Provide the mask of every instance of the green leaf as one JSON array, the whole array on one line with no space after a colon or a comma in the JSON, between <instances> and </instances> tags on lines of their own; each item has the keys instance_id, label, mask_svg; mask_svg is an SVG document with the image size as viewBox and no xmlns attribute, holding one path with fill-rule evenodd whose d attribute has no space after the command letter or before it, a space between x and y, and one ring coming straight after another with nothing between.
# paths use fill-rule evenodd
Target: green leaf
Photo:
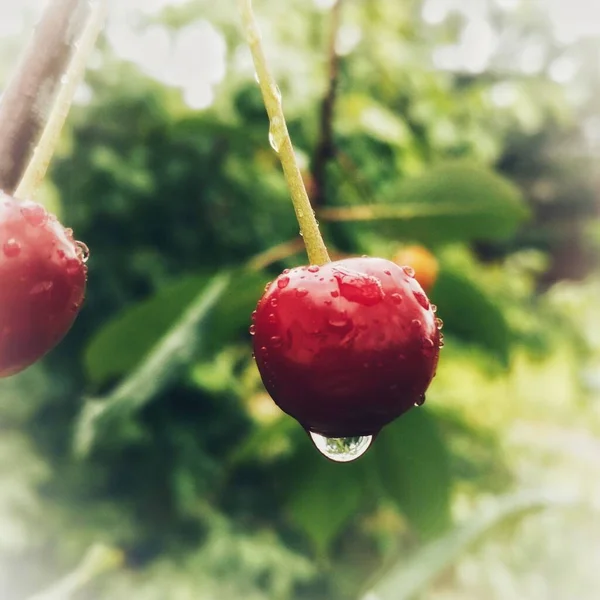
<instances>
[{"instance_id":1,"label":"green leaf","mask_svg":"<svg viewBox=\"0 0 600 600\"><path fill-rule=\"evenodd\" d=\"M194 300L173 326L153 347L140 364L108 396L89 400L84 406L77 425L75 439L75 451L80 455L85 455L90 451L98 435L109 430L118 423L123 427L131 427L128 418L153 398L170 383L181 367L188 362L199 345L202 334L203 327L215 306L227 288L231 276L223 274L215 276ZM110 432L114 437L114 429Z\"/></svg>"},{"instance_id":2,"label":"green leaf","mask_svg":"<svg viewBox=\"0 0 600 600\"><path fill-rule=\"evenodd\" d=\"M88 377L93 384L101 384L113 378L123 375L136 367L152 347L167 331L208 281L209 277L205 275L191 275L163 288L150 298L125 309L105 324L92 338L85 351L84 362Z\"/></svg>"},{"instance_id":3,"label":"green leaf","mask_svg":"<svg viewBox=\"0 0 600 600\"><path fill-rule=\"evenodd\" d=\"M468 549L482 538L487 536L497 527L507 522L545 508L571 506L574 500L542 493L521 493L502 498L489 510L483 511L469 522L453 530L441 538L426 545L416 555L408 559L404 557L396 564L362 596L361 600L376 598L380 600L410 600L418 594L426 592L429 585L464 554Z\"/></svg>"},{"instance_id":4,"label":"green leaf","mask_svg":"<svg viewBox=\"0 0 600 600\"><path fill-rule=\"evenodd\" d=\"M312 542L318 555L324 556L330 545L359 508L364 495L364 467L360 463L340 464L333 463L318 454L317 450L306 441L302 449L313 453L309 455L303 451L300 456L301 460L292 470L294 477L290 484L290 497L287 507L292 521L303 530Z\"/></svg>"},{"instance_id":5,"label":"green leaf","mask_svg":"<svg viewBox=\"0 0 600 600\"><path fill-rule=\"evenodd\" d=\"M441 271L430 295L431 299L439 308L439 317L444 321L444 332L453 336L465 342L476 345L490 353L506 368L509 363L512 338L508 324L502 311L495 301L481 288L469 278L459 272L446 268Z\"/></svg>"},{"instance_id":6,"label":"green leaf","mask_svg":"<svg viewBox=\"0 0 600 600\"><path fill-rule=\"evenodd\" d=\"M143 360L150 350L169 330L181 314L207 284L211 276L198 274L187 276L163 288L150 298L124 310L113 318L96 333L87 347L84 360L87 373L92 384L99 385L131 371ZM260 273L248 272L238 272L233 275L225 293L213 310L214 317L206 326L204 347L208 352L218 349L236 333L250 322L250 313L264 287L266 276Z\"/></svg>"},{"instance_id":7,"label":"green leaf","mask_svg":"<svg viewBox=\"0 0 600 600\"><path fill-rule=\"evenodd\" d=\"M347 135L359 133L365 134L377 140L391 145L402 146L412 137L412 133L404 120L388 108L376 102L368 96L353 94L341 99L338 108L337 129L339 133Z\"/></svg>"},{"instance_id":8,"label":"green leaf","mask_svg":"<svg viewBox=\"0 0 600 600\"><path fill-rule=\"evenodd\" d=\"M448 450L436 424L435 416L425 409L412 410L384 428L373 443L373 447L365 458L373 462L383 489L402 511L410 522L423 537L428 538L446 529L450 522L450 510L451 476Z\"/></svg>"},{"instance_id":9,"label":"green leaf","mask_svg":"<svg viewBox=\"0 0 600 600\"><path fill-rule=\"evenodd\" d=\"M444 165L433 168L424 176L406 180L387 194L393 200L385 203L320 209L319 216L321 220L339 222L377 222L378 233L397 239L410 239L432 244L454 241L489 240L500 240L510 238L529 213L519 190L506 179L487 169L462 163Z\"/></svg>"}]
</instances>

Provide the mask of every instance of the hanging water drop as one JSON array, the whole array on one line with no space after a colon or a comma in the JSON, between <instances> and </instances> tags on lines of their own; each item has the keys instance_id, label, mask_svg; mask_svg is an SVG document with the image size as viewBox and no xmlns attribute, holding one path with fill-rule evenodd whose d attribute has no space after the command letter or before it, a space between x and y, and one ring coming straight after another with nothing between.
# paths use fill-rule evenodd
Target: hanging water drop
<instances>
[{"instance_id":1,"label":"hanging water drop","mask_svg":"<svg viewBox=\"0 0 600 600\"><path fill-rule=\"evenodd\" d=\"M270 89L273 95L276 99L280 103L282 98L281 92L277 84L273 84Z\"/></svg>"},{"instance_id":2,"label":"hanging water drop","mask_svg":"<svg viewBox=\"0 0 600 600\"><path fill-rule=\"evenodd\" d=\"M279 152L279 147L275 141L275 137L271 129L270 128L268 135L269 144L275 152Z\"/></svg>"},{"instance_id":3,"label":"hanging water drop","mask_svg":"<svg viewBox=\"0 0 600 600\"><path fill-rule=\"evenodd\" d=\"M80 241L76 241L75 244L78 250L78 253L80 257L82 262L85 263L88 261L90 255L90 251L88 247L85 243Z\"/></svg>"},{"instance_id":4,"label":"hanging water drop","mask_svg":"<svg viewBox=\"0 0 600 600\"><path fill-rule=\"evenodd\" d=\"M279 152L280 147L284 140L286 135L285 126L283 122L279 117L276 116L271 119L269 127L269 136L268 134L269 143L275 152Z\"/></svg>"},{"instance_id":5,"label":"hanging water drop","mask_svg":"<svg viewBox=\"0 0 600 600\"><path fill-rule=\"evenodd\" d=\"M415 400L414 406L416 407L418 407L422 406L425 402L426 398L424 394L420 396L416 402Z\"/></svg>"},{"instance_id":6,"label":"hanging water drop","mask_svg":"<svg viewBox=\"0 0 600 600\"><path fill-rule=\"evenodd\" d=\"M326 437L320 434L309 432L311 438L317 450L327 458L335 462L350 462L356 460L368 450L373 440L373 435L363 436L342 437L340 438Z\"/></svg>"}]
</instances>

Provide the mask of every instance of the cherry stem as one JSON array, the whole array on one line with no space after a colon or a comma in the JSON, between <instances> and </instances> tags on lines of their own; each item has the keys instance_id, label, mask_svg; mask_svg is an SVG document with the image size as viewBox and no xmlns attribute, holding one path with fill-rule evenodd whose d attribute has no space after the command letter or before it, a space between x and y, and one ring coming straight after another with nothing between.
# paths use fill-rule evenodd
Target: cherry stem
<instances>
[{"instance_id":1,"label":"cherry stem","mask_svg":"<svg viewBox=\"0 0 600 600\"><path fill-rule=\"evenodd\" d=\"M86 66L87 60L93 49L106 17L107 11L107 0L96 0L85 26L78 40L74 41L75 49L66 72L61 79L61 85L58 91L42 134L21 180L14 194L16 198L29 198L35 193L44 177L60 137L61 132L67 117L78 86L82 81Z\"/></svg>"},{"instance_id":2,"label":"cherry stem","mask_svg":"<svg viewBox=\"0 0 600 600\"><path fill-rule=\"evenodd\" d=\"M269 67L261 40L261 36L252 7L252 0L240 0L241 12L247 41L251 51L261 92L270 123L269 138L271 145L278 154L293 203L296 216L308 255L309 263L321 265L330 261L327 249L324 242L299 169L282 108L281 94Z\"/></svg>"}]
</instances>

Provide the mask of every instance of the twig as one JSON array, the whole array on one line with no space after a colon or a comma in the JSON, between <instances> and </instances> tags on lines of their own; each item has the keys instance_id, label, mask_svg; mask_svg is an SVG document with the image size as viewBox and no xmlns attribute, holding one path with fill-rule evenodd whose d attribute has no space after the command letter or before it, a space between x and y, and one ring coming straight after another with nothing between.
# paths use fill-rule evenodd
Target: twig
<instances>
[{"instance_id":1,"label":"twig","mask_svg":"<svg viewBox=\"0 0 600 600\"><path fill-rule=\"evenodd\" d=\"M15 193L16 198L31 197L44 177L53 154L78 86L83 78L88 57L93 49L105 19L107 11L107 0L96 0L84 30L79 39L75 42L76 50L65 74L61 79L61 84L52 109L41 137L34 151L30 161Z\"/></svg>"},{"instance_id":2,"label":"twig","mask_svg":"<svg viewBox=\"0 0 600 600\"><path fill-rule=\"evenodd\" d=\"M278 154L290 192L295 212L306 247L309 260L312 264L326 264L330 259L303 182L287 127L282 107L280 91L269 68L261 41L261 35L253 12L251 0L240 0L240 8L247 40L251 51L265 107L270 121L269 138L272 147Z\"/></svg>"},{"instance_id":3,"label":"twig","mask_svg":"<svg viewBox=\"0 0 600 600\"><path fill-rule=\"evenodd\" d=\"M312 166L312 204L314 208L322 206L325 200L326 172L328 163L335 157L335 148L333 136L333 120L339 77L340 56L336 50L336 42L341 20L341 10L343 0L337 0L331 10L331 19L328 49L328 89L321 103L320 126L320 138L315 151Z\"/></svg>"},{"instance_id":4,"label":"twig","mask_svg":"<svg viewBox=\"0 0 600 600\"><path fill-rule=\"evenodd\" d=\"M80 0L50 0L30 42L27 50L9 85L4 91L0 104L0 189L12 194L24 173L33 151L44 129L63 74L73 55L75 42L79 37L88 19L91 9L89 2Z\"/></svg>"}]
</instances>

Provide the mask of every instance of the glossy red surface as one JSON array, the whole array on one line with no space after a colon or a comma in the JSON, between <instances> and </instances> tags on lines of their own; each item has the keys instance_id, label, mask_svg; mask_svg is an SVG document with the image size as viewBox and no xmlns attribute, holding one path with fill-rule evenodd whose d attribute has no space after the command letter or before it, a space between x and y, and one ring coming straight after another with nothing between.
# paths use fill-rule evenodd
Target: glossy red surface
<instances>
[{"instance_id":1,"label":"glossy red surface","mask_svg":"<svg viewBox=\"0 0 600 600\"><path fill-rule=\"evenodd\" d=\"M296 419L308 430L331 437L344 437L375 434L386 424L424 400L424 394L434 375L439 355L440 335L436 318L427 297L410 270L384 259L364 257L339 260L320 267L299 267L283 273L268 286L254 313L252 327L255 358L266 389L281 409Z\"/></svg>"},{"instance_id":2,"label":"glossy red surface","mask_svg":"<svg viewBox=\"0 0 600 600\"><path fill-rule=\"evenodd\" d=\"M27 201L20 202L0 192L0 377L11 375L24 369L43 356L61 340L70 328L83 302L87 274L82 247L74 242L71 232L63 227L53 215L49 215L41 205Z\"/></svg>"}]
</instances>

